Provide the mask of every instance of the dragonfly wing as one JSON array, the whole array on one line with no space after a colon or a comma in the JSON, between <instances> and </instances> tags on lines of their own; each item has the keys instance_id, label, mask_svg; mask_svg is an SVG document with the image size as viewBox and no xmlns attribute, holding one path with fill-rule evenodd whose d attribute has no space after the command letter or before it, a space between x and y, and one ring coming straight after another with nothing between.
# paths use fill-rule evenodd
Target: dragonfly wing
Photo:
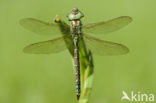
<instances>
[{"instance_id":1,"label":"dragonfly wing","mask_svg":"<svg viewBox=\"0 0 156 103\"><path fill-rule=\"evenodd\" d=\"M35 43L27 46L22 50L26 53L39 54L48 54L60 52L66 49L66 46L64 42L64 38L63 37L59 37L61 38L58 38L51 40L41 42Z\"/></svg>"},{"instance_id":2,"label":"dragonfly wing","mask_svg":"<svg viewBox=\"0 0 156 103\"><path fill-rule=\"evenodd\" d=\"M50 34L48 35L60 34L60 32L58 26L52 23L50 23L39 20L32 18L26 18L21 20L20 19L20 24L25 28L29 30L38 34L44 34L42 35Z\"/></svg>"},{"instance_id":3,"label":"dragonfly wing","mask_svg":"<svg viewBox=\"0 0 156 103\"><path fill-rule=\"evenodd\" d=\"M101 34L105 34L118 30L127 25L132 21L132 18L127 16L122 16L117 18L104 22L105 21L101 22L95 23L85 25L83 28L83 31L88 33Z\"/></svg>"},{"instance_id":4,"label":"dragonfly wing","mask_svg":"<svg viewBox=\"0 0 156 103\"><path fill-rule=\"evenodd\" d=\"M101 55L116 55L125 54L129 52L129 49L125 46L121 44L115 43L109 41L101 40L91 36L89 36L85 34L84 37L85 43L86 41L87 48L91 50L93 53Z\"/></svg>"}]
</instances>

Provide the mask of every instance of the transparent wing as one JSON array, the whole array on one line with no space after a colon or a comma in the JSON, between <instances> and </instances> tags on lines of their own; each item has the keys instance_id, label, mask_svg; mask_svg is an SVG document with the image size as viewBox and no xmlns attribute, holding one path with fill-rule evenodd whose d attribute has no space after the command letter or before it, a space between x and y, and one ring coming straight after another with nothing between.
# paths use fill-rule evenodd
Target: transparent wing
<instances>
[{"instance_id":1,"label":"transparent wing","mask_svg":"<svg viewBox=\"0 0 156 103\"><path fill-rule=\"evenodd\" d=\"M109 41L101 40L91 36L89 36L85 34L84 37L84 39L88 49L90 49L93 53L101 55L116 55L125 54L129 52L129 49L125 46L121 44L115 43Z\"/></svg>"},{"instance_id":2,"label":"transparent wing","mask_svg":"<svg viewBox=\"0 0 156 103\"><path fill-rule=\"evenodd\" d=\"M58 38L51 40L41 42L35 43L27 46L22 50L26 53L39 54L48 54L60 52L66 49L66 45L65 44L64 39L65 38L62 37Z\"/></svg>"},{"instance_id":3,"label":"transparent wing","mask_svg":"<svg viewBox=\"0 0 156 103\"><path fill-rule=\"evenodd\" d=\"M20 24L25 28L29 30L38 34L40 34L47 35L45 34L51 35L55 35L60 34L60 32L58 26L54 24L46 22L32 18L26 18L21 20L20 19Z\"/></svg>"},{"instance_id":4,"label":"transparent wing","mask_svg":"<svg viewBox=\"0 0 156 103\"><path fill-rule=\"evenodd\" d=\"M83 28L83 31L88 33L101 34L105 34L118 30L127 25L132 21L132 18L127 16L122 16L117 18L104 22L105 21L101 22L95 23L85 25Z\"/></svg>"}]
</instances>

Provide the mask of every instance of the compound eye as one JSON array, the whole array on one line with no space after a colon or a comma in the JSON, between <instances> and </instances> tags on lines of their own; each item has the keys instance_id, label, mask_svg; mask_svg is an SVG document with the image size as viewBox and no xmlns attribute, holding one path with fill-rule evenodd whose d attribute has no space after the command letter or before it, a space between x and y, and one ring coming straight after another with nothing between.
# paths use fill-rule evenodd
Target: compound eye
<instances>
[{"instance_id":1,"label":"compound eye","mask_svg":"<svg viewBox=\"0 0 156 103\"><path fill-rule=\"evenodd\" d=\"M78 12L79 11L78 8L73 8L72 12L73 11L74 12Z\"/></svg>"}]
</instances>

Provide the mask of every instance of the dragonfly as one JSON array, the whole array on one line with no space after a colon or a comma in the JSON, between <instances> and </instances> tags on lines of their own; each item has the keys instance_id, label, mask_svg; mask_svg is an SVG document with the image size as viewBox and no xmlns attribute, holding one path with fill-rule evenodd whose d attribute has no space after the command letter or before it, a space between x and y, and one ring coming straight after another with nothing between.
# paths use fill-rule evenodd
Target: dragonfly
<instances>
[{"instance_id":1,"label":"dragonfly","mask_svg":"<svg viewBox=\"0 0 156 103\"><path fill-rule=\"evenodd\" d=\"M31 44L25 47L23 50L25 53L42 54L46 54L57 53L62 51L68 48L73 55L75 62L76 77L77 97L78 101L80 97L81 88L80 67L80 57L79 52L81 48L80 49L79 42L84 40L83 44L84 49L82 50L89 50L94 53L92 54L107 55L116 55L125 54L129 52L129 50L125 45L108 41L102 40L91 35L105 34L110 33L114 31L116 31L124 27L129 24L132 20L132 18L128 16L124 16L118 17L117 18L106 21L99 22L87 24L83 26L81 20L84 16L84 14L77 8L73 8L71 12L67 15L67 17L69 21L69 25L61 21L59 17L54 18L55 23L53 23L47 22L32 18L26 18L21 20L20 23L23 27L29 30L38 34L45 35L52 35L53 39L36 43ZM53 37L55 35L62 34L61 33L65 35L56 38Z\"/></svg>"}]
</instances>

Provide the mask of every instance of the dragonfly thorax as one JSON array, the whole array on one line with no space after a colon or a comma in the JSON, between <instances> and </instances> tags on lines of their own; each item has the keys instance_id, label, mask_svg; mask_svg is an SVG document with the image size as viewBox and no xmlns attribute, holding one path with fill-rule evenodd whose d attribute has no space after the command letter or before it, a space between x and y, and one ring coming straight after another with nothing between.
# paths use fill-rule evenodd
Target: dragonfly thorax
<instances>
[{"instance_id":1,"label":"dragonfly thorax","mask_svg":"<svg viewBox=\"0 0 156 103\"><path fill-rule=\"evenodd\" d=\"M72 36L77 36L81 35L81 31L82 25L80 20L73 20L71 21L70 22L70 29Z\"/></svg>"},{"instance_id":2,"label":"dragonfly thorax","mask_svg":"<svg viewBox=\"0 0 156 103\"><path fill-rule=\"evenodd\" d=\"M71 21L70 22L70 23L73 29L74 28L79 28L81 25L81 21L79 20L73 20Z\"/></svg>"}]
</instances>

